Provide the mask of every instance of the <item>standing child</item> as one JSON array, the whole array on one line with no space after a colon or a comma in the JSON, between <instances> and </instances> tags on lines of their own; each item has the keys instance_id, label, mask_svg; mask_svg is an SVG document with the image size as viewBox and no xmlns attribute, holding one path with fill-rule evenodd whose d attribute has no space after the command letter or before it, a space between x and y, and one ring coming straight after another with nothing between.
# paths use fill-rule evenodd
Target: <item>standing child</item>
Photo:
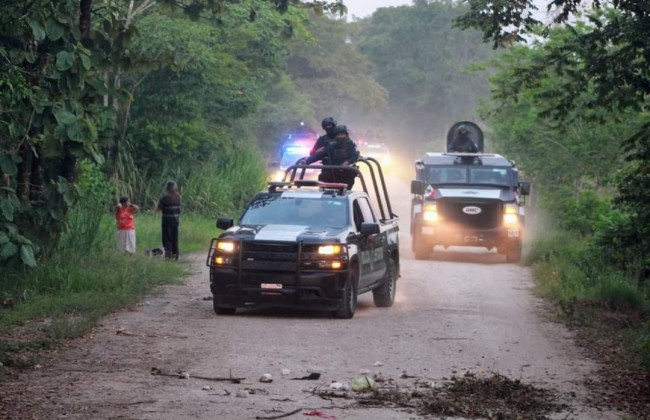
<instances>
[{"instance_id":1,"label":"standing child","mask_svg":"<svg viewBox=\"0 0 650 420\"><path fill-rule=\"evenodd\" d=\"M115 213L117 232L117 246L119 251L134 254L136 250L136 239L134 219L135 212L139 211L139 207L136 205L131 203L128 197L122 196L118 205Z\"/></svg>"}]
</instances>

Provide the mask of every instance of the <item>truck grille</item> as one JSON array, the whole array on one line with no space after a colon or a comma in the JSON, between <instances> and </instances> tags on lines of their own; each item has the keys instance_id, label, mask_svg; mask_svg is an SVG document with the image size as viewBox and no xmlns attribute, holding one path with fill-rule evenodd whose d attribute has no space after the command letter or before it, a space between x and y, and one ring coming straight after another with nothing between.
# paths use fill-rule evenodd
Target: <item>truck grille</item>
<instances>
[{"instance_id":1,"label":"truck grille","mask_svg":"<svg viewBox=\"0 0 650 420\"><path fill-rule=\"evenodd\" d=\"M261 242L242 242L242 269L269 271L297 271L298 244L275 243Z\"/></svg>"},{"instance_id":2,"label":"truck grille","mask_svg":"<svg viewBox=\"0 0 650 420\"><path fill-rule=\"evenodd\" d=\"M503 210L501 201L475 201L461 200L443 199L437 201L438 211L444 221L451 222L457 224L461 227L472 229L490 229L499 227L501 223ZM467 214L462 210L469 206L473 206L481 209L480 214Z\"/></svg>"}]
</instances>

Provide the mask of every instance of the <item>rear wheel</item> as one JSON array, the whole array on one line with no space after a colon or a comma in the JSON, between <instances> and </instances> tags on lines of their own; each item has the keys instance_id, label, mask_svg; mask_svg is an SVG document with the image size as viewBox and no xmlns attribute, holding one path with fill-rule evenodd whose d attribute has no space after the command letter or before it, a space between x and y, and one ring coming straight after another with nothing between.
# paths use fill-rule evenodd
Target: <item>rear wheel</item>
<instances>
[{"instance_id":1,"label":"rear wheel","mask_svg":"<svg viewBox=\"0 0 650 420\"><path fill-rule=\"evenodd\" d=\"M236 312L236 308L230 307L225 307L219 306L217 305L215 297L213 295L213 304L214 312L218 315L232 315Z\"/></svg>"},{"instance_id":2,"label":"rear wheel","mask_svg":"<svg viewBox=\"0 0 650 420\"><path fill-rule=\"evenodd\" d=\"M373 298L374 302L377 307L391 307L394 302L396 293L397 271L397 267L395 261L391 258L388 264L387 270L381 285L377 288L373 290Z\"/></svg>"},{"instance_id":3,"label":"rear wheel","mask_svg":"<svg viewBox=\"0 0 650 420\"><path fill-rule=\"evenodd\" d=\"M512 243L507 247L505 255L506 257L506 262L511 263L516 263L520 261L522 256L522 244L520 240L516 242Z\"/></svg>"},{"instance_id":4,"label":"rear wheel","mask_svg":"<svg viewBox=\"0 0 650 420\"><path fill-rule=\"evenodd\" d=\"M344 285L343 298L340 308L334 311L333 314L334 318L343 319L351 319L354 315L357 303L356 282L356 268L352 267Z\"/></svg>"}]
</instances>

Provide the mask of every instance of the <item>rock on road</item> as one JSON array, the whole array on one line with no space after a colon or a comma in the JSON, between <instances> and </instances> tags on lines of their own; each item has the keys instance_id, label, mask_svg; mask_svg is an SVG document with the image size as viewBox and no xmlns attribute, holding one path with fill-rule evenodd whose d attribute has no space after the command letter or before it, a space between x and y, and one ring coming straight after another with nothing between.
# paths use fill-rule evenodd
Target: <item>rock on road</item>
<instances>
[{"instance_id":1,"label":"rock on road","mask_svg":"<svg viewBox=\"0 0 650 420\"><path fill-rule=\"evenodd\" d=\"M192 272L183 285L169 286L136 307L107 317L89 336L66 343L39 368L25 373L17 380L5 384L4 395L27 394L33 406L12 407L11 418L21 418L28 414L37 418L235 419L277 415L300 409L318 410L341 419L389 419L418 418L417 413L391 408L345 408L351 401L325 401L307 391L317 385L326 388L333 381L347 382L362 372L381 372L384 376L397 378L404 372L434 381L462 372L495 372L539 386L557 389L564 395L571 395L569 418L609 418L614 416L583 405L587 391L580 384L597 366L580 354L568 331L545 316L544 304L532 295L532 279L528 268L505 263L501 255L476 248L437 249L426 262L412 259L408 223L410 198L406 183L391 178L393 210L401 216L401 276L395 305L391 308L374 308L371 294L362 295L353 320L333 320L327 314L302 311L239 311L235 316L215 316L209 299L208 275L203 254L192 257ZM199 377L246 377L243 384L218 383L195 378L184 379L150 375L152 366L171 373L180 370ZM318 381L290 380L312 372L322 373ZM258 383L264 372L273 375L273 383ZM253 389L246 399L236 396L243 388ZM282 376L282 369L292 372Z\"/></svg>"}]
</instances>

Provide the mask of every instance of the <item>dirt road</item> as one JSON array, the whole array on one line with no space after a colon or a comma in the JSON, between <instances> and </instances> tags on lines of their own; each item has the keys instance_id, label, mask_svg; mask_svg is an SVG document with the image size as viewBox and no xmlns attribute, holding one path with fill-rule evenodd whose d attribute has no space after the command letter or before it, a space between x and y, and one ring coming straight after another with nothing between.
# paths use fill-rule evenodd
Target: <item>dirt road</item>
<instances>
[{"instance_id":1,"label":"dirt road","mask_svg":"<svg viewBox=\"0 0 650 420\"><path fill-rule=\"evenodd\" d=\"M587 393L580 383L596 368L574 346L570 332L547 319L542 302L533 297L529 269L504 262L502 256L479 249L436 250L429 261L415 261L410 253L408 231L409 198L406 185L394 180L392 187L394 207L403 218L402 269L396 304L388 309L375 308L370 295L361 296L357 312L353 320L332 320L327 314L295 311L243 311L234 316L215 316L209 299L208 277L202 255L193 257L192 273L183 285L166 287L159 295L146 299L138 306L105 319L91 336L68 343L39 367L4 385L5 396L27 395L33 406L12 406L11 417L24 418L28 414L43 418L232 419L272 416L303 409L342 419L389 419L418 418L418 413L403 407L366 408L342 399L325 400L309 391L318 385L326 390L332 381L348 382L362 373L380 371L385 378L412 376L435 382L468 371L477 373L496 372L544 388L555 389L570 408L553 416L575 418L616 418L612 413L603 413L585 404ZM194 377L230 377L246 377L242 384L220 383ZM150 374L154 367L166 372L184 371L191 375L188 379ZM290 380L312 372L322 373L318 381ZM257 380L265 373L273 375L273 383L261 383ZM294 418L307 418L297 412ZM246 397L240 392L249 389Z\"/></svg>"}]
</instances>

